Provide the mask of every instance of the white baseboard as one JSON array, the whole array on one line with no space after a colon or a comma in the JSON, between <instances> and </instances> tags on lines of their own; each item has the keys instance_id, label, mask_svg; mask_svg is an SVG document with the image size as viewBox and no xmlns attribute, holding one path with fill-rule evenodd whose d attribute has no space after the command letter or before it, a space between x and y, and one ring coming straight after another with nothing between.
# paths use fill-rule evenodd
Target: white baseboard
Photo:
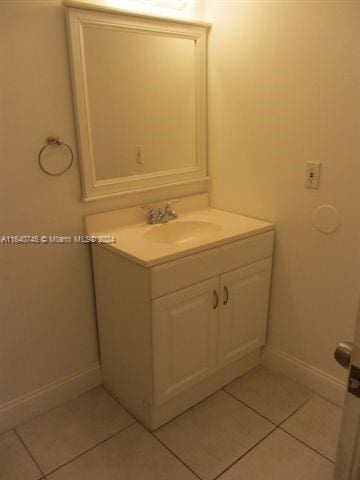
<instances>
[{"instance_id":1,"label":"white baseboard","mask_svg":"<svg viewBox=\"0 0 360 480\"><path fill-rule=\"evenodd\" d=\"M0 406L0 433L12 428L23 422L79 395L84 392L101 384L101 366L97 363L89 367L80 370L67 377L61 379ZM270 346L266 346L262 352L261 363L290 377L295 381L304 385L319 395L341 406L343 406L346 383L300 360Z\"/></svg>"},{"instance_id":2,"label":"white baseboard","mask_svg":"<svg viewBox=\"0 0 360 480\"><path fill-rule=\"evenodd\" d=\"M79 395L88 390L101 384L101 372L100 365L97 363L89 367L80 370L68 376L29 393L0 406L0 433L14 427L18 424L23 422Z\"/></svg>"},{"instance_id":3,"label":"white baseboard","mask_svg":"<svg viewBox=\"0 0 360 480\"><path fill-rule=\"evenodd\" d=\"M278 371L291 378L295 381L304 385L317 394L343 407L345 394L346 384L342 381L333 376L326 373L300 360L270 346L266 346L262 351L261 364Z\"/></svg>"}]
</instances>

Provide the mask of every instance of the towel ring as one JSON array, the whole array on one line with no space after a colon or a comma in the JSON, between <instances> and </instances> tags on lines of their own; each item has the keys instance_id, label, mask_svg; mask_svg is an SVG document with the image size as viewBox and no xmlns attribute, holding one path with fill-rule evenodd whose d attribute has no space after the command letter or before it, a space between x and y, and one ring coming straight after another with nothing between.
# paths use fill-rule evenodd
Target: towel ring
<instances>
[{"instance_id":1,"label":"towel ring","mask_svg":"<svg viewBox=\"0 0 360 480\"><path fill-rule=\"evenodd\" d=\"M38 155L38 160L40 168L48 175L57 176L61 175L68 171L71 167L73 163L74 157L73 152L70 146L63 142L61 138L57 137L49 136L46 140L46 144L42 147ZM63 171L56 173L49 172L43 165L42 162L42 154L46 148L50 147L48 146L63 146L69 151L70 155L70 159L69 163L65 169Z\"/></svg>"}]
</instances>

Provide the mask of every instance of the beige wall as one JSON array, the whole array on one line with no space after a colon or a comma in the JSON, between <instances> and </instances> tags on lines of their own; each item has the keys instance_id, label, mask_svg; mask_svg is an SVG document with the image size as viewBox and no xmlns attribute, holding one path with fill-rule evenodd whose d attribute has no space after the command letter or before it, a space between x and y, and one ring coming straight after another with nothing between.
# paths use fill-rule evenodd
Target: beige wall
<instances>
[{"instance_id":1,"label":"beige wall","mask_svg":"<svg viewBox=\"0 0 360 480\"><path fill-rule=\"evenodd\" d=\"M109 200L86 204L82 203L78 163L66 174L59 177L49 177L42 172L37 163L37 154L48 135L59 135L76 150L76 144L66 38L64 9L59 0L2 0L1 5L2 37L2 80L3 86L1 103L2 123L1 234L43 234L72 235L82 233L84 214L108 210L140 202L136 195L128 199ZM69 395L99 379L96 369L98 359L93 289L89 247L72 245L45 246L41 245L1 246L0 395L0 422L3 414L5 426L28 412L27 406L36 397L54 387L53 382L60 381L59 392L63 389ZM56 401L62 396L56 393L36 402L39 410ZM172 195L167 190L157 194L148 194L148 199L167 198ZM194 187L177 191L176 195L191 192Z\"/></svg>"},{"instance_id":2,"label":"beige wall","mask_svg":"<svg viewBox=\"0 0 360 480\"><path fill-rule=\"evenodd\" d=\"M210 37L209 108L209 144L214 206L274 221L277 233L271 306L269 343L275 348L335 377L344 378L344 373L333 360L333 351L338 341L352 337L360 288L360 217L359 212L360 190L360 4L355 2L215 2L207 2L207 19L214 23ZM341 227L335 234L325 235L316 231L312 224L312 212L320 204L332 204L340 211ZM319 191L304 190L304 175L305 161L322 161L321 187Z\"/></svg>"},{"instance_id":3,"label":"beige wall","mask_svg":"<svg viewBox=\"0 0 360 480\"><path fill-rule=\"evenodd\" d=\"M342 373L332 360L332 350L339 339L351 338L359 289L359 240L360 228L358 181L360 177L359 105L360 43L360 7L354 4L332 3L227 3L206 2L209 18L214 24L210 40L209 104L210 108L210 165L213 178L213 204L219 207L275 221L278 230L269 341L273 346L339 378ZM3 94L1 103L3 119L2 142L1 233L81 234L84 214L112 209L125 205L121 199L89 204L81 203L80 179L77 165L63 177L46 177L37 166L37 152L48 134L58 134L76 148L63 8L58 1L1 1L3 28L2 56ZM27 394L96 365L98 358L89 248L77 246L28 246L1 246L2 307L0 347L0 408ZM325 236L312 229L311 214L317 205L330 202L340 210L342 227L335 235ZM321 191L312 192L302 189L305 160L323 161ZM155 197L170 196L169 191ZM137 203L135 196L127 203Z\"/></svg>"}]
</instances>

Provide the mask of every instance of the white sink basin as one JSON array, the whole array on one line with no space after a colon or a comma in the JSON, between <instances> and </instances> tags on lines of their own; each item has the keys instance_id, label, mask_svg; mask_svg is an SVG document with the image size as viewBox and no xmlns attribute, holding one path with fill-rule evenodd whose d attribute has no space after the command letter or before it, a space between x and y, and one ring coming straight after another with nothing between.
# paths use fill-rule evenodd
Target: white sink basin
<instances>
[{"instance_id":1,"label":"white sink basin","mask_svg":"<svg viewBox=\"0 0 360 480\"><path fill-rule=\"evenodd\" d=\"M182 198L177 207L178 219L170 221L164 224L151 225L147 224L144 212L139 206L86 216L87 233L96 236L108 236L114 238L116 242L107 244L101 243L102 246L128 258L142 266L151 267L191 254L196 253L273 229L273 225L262 221L209 207L207 193ZM164 208L164 201L154 205L155 208Z\"/></svg>"},{"instance_id":2,"label":"white sink basin","mask_svg":"<svg viewBox=\"0 0 360 480\"><path fill-rule=\"evenodd\" d=\"M196 220L192 221L190 220L186 221L177 220L166 223L152 226L153 227L142 236L148 241L166 244L184 244L192 241L196 239L202 239L218 233L222 230L221 226L211 222Z\"/></svg>"}]
</instances>

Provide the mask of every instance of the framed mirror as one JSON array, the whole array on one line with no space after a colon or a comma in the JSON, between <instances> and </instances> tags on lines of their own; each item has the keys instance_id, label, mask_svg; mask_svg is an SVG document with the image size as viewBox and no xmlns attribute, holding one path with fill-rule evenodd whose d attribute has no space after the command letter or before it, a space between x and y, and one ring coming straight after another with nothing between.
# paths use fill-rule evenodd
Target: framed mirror
<instances>
[{"instance_id":1,"label":"framed mirror","mask_svg":"<svg viewBox=\"0 0 360 480\"><path fill-rule=\"evenodd\" d=\"M191 182L207 176L206 155L206 38L209 25L117 11L100 11L93 9L76 8L79 2L68 0L66 4L74 99L80 156L84 200L88 200L167 185Z\"/></svg>"}]
</instances>

